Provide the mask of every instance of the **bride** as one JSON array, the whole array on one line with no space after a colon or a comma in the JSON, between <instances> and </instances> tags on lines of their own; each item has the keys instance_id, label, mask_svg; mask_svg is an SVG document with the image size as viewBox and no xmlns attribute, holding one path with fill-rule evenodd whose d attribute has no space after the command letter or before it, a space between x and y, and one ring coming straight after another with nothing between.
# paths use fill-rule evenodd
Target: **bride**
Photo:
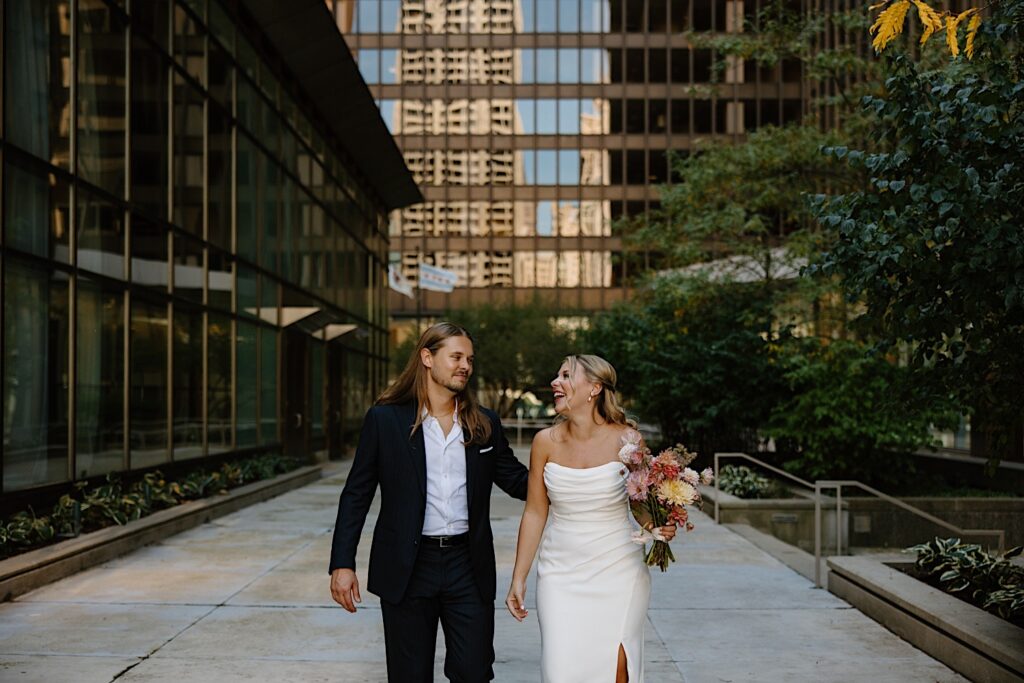
<instances>
[{"instance_id":1,"label":"bride","mask_svg":"<svg viewBox=\"0 0 1024 683\"><path fill-rule=\"evenodd\" d=\"M633 428L615 398L616 371L606 360L594 355L567 356L551 384L555 397L556 424L538 433L532 444L527 502L521 520L513 577L505 605L519 622L527 616L525 605L526 580L539 546L536 600L542 638L542 679L547 683L590 683L610 680L614 670L616 683L643 681L643 634L650 594L650 577L641 546L637 546L625 485L628 471L617 455L627 431ZM655 529L655 537L671 540L676 530L674 525Z\"/></svg>"}]
</instances>

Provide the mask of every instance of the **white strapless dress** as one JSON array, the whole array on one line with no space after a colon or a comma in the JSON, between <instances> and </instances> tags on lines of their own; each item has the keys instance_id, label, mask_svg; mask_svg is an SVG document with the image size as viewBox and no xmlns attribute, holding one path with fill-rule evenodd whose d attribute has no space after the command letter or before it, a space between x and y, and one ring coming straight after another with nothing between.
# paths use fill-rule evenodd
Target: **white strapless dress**
<instances>
[{"instance_id":1,"label":"white strapless dress","mask_svg":"<svg viewBox=\"0 0 1024 683\"><path fill-rule=\"evenodd\" d=\"M626 466L616 462L585 469L568 468L548 461L543 471L550 503L549 520L539 548L537 579L537 607L542 643L542 680L546 683L608 683L614 682L620 643L626 655L630 683L643 682L644 641L643 636L650 595L650 573L644 562L643 548L630 540L634 528L625 488Z\"/></svg>"}]
</instances>

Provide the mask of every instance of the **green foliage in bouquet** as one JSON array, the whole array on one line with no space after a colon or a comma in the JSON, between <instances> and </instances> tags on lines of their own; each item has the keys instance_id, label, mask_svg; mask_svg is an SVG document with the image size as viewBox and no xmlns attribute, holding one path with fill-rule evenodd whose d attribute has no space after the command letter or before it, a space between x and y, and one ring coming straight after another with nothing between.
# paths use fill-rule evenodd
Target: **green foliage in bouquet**
<instances>
[{"instance_id":1,"label":"green foliage in bouquet","mask_svg":"<svg viewBox=\"0 0 1024 683\"><path fill-rule=\"evenodd\" d=\"M984 552L978 544L965 544L958 538L941 539L936 537L933 541L907 548L905 552L914 552L918 555L915 566L921 573L946 591L958 595L982 608L1018 625L1024 626L1024 567L1009 561L1022 553L1023 547L1016 547L997 557Z\"/></svg>"}]
</instances>

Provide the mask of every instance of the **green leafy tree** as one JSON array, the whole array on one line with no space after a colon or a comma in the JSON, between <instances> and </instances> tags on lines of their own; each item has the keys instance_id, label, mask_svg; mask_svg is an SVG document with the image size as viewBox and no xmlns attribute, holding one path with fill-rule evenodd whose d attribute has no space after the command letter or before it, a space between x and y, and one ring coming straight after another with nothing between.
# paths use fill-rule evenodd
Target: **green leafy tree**
<instances>
[{"instance_id":1,"label":"green leafy tree","mask_svg":"<svg viewBox=\"0 0 1024 683\"><path fill-rule=\"evenodd\" d=\"M632 299L595 318L584 339L584 347L606 358L618 370L618 389L641 420L658 424L666 443L682 442L704 456L719 450L758 450L760 428L766 422L772 407L787 390L775 360L779 337L767 338L762 328L767 305L760 289L747 284L713 285L704 279L675 274L655 278Z\"/></svg>"},{"instance_id":2,"label":"green leafy tree","mask_svg":"<svg viewBox=\"0 0 1024 683\"><path fill-rule=\"evenodd\" d=\"M990 456L1005 457L1018 448L1024 408L1024 235L1020 213L1024 201L1024 85L1021 81L1024 0L992 2L992 16L975 28L974 59L957 58L940 69L925 69L904 53L887 50L889 76L883 94L863 98L863 109L873 117L885 151L851 150L843 146L827 148L828 154L870 174L870 182L861 190L815 197L814 209L821 224L832 231L832 244L810 271L840 280L849 299L866 305L858 326L879 339L879 347L906 349L918 381L936 386L935 393L951 393L966 412L974 412L974 436L987 443Z\"/></svg>"},{"instance_id":3,"label":"green leafy tree","mask_svg":"<svg viewBox=\"0 0 1024 683\"><path fill-rule=\"evenodd\" d=\"M844 477L885 484L903 483L913 471L913 460L907 456L932 443L931 429L934 425L953 426L959 416L946 396L922 397L922 386L916 383L908 370L887 358L869 353L863 344L851 341L834 341L824 345L814 338L792 340L779 359L792 396L776 405L766 426L766 433L775 438L786 468L809 478Z\"/></svg>"},{"instance_id":4,"label":"green leafy tree","mask_svg":"<svg viewBox=\"0 0 1024 683\"><path fill-rule=\"evenodd\" d=\"M475 364L474 375L482 404L491 408L503 417L512 416L517 401L524 392L542 393L550 392L548 383L555 375L565 356L575 351L575 331L559 316L562 312L538 298L528 305L506 304L490 304L468 307L452 313L451 319L467 328L475 338Z\"/></svg>"},{"instance_id":5,"label":"green leafy tree","mask_svg":"<svg viewBox=\"0 0 1024 683\"><path fill-rule=\"evenodd\" d=\"M563 359L575 350L576 327L568 322L581 320L578 316L565 318L562 312L538 298L529 305L501 304L485 304L467 307L451 313L445 318L467 328L475 339L475 356L473 382L482 404L494 410L503 418L513 414L518 399L526 392L545 394L550 391L548 383L555 375ZM401 372L416 345L418 335L412 333L391 351L391 369L394 377Z\"/></svg>"}]
</instances>

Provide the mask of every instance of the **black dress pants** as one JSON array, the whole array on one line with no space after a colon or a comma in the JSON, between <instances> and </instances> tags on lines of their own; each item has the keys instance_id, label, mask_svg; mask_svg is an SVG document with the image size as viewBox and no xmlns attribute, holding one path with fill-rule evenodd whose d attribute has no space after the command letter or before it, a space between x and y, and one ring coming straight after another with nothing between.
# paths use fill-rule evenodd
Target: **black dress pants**
<instances>
[{"instance_id":1,"label":"black dress pants","mask_svg":"<svg viewBox=\"0 0 1024 683\"><path fill-rule=\"evenodd\" d=\"M446 651L444 674L451 681L458 683L484 683L493 679L493 661L494 605L481 600L473 575L468 544L442 548L421 543L409 585L400 603L381 602L385 637L388 677L389 683L431 683L433 679L437 626L440 621L445 640Z\"/></svg>"}]
</instances>

